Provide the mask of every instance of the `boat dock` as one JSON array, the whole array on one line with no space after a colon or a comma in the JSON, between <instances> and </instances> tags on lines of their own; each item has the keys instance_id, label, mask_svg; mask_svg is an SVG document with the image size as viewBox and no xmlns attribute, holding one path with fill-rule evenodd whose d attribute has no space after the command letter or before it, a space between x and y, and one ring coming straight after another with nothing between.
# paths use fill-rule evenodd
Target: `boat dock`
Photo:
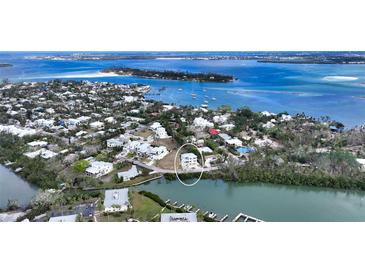
<instances>
[{"instance_id":1,"label":"boat dock","mask_svg":"<svg viewBox=\"0 0 365 274\"><path fill-rule=\"evenodd\" d=\"M241 212L242 213L240 213L231 221L236 222L263 222L263 221L259 219L245 214Z\"/></svg>"},{"instance_id":2,"label":"boat dock","mask_svg":"<svg viewBox=\"0 0 365 274\"><path fill-rule=\"evenodd\" d=\"M202 215L202 216L207 217L217 222L263 222L263 220L250 216L241 212L232 220L230 221L228 220L229 216L228 214L219 216L219 215L211 211L205 211ZM173 202L169 199L165 201L165 202L176 209L181 209L189 213L197 213L201 212L201 209L188 204L181 203L181 204L177 201Z\"/></svg>"}]
</instances>

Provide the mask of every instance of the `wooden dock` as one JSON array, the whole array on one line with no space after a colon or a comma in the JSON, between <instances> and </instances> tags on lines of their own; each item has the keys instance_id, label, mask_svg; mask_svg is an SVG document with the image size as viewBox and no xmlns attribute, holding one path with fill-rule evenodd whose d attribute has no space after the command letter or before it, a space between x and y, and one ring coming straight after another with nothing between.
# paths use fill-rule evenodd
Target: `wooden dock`
<instances>
[{"instance_id":1,"label":"wooden dock","mask_svg":"<svg viewBox=\"0 0 365 274\"><path fill-rule=\"evenodd\" d=\"M248 215L241 212L242 213L240 213L231 221L234 222L263 222L263 221L259 219Z\"/></svg>"}]
</instances>

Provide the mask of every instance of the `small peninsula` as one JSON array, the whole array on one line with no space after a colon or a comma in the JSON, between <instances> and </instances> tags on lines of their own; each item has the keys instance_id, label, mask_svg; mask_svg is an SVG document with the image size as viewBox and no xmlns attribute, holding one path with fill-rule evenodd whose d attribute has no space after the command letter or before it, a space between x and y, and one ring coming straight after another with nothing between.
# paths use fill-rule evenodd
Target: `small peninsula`
<instances>
[{"instance_id":1,"label":"small peninsula","mask_svg":"<svg viewBox=\"0 0 365 274\"><path fill-rule=\"evenodd\" d=\"M128 76L134 76L153 79L177 80L184 81L188 81L211 82L224 82L222 83L233 81L235 77L231 76L213 73L194 73L173 71L164 70L166 71L149 70L129 68L108 68L101 71L104 73L114 73L119 75Z\"/></svg>"}]
</instances>

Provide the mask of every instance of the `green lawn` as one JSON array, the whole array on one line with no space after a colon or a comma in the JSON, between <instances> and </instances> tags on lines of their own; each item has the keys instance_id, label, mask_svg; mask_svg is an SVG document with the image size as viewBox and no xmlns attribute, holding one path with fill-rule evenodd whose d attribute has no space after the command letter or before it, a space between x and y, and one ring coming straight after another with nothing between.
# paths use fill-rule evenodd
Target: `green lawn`
<instances>
[{"instance_id":1,"label":"green lawn","mask_svg":"<svg viewBox=\"0 0 365 274\"><path fill-rule=\"evenodd\" d=\"M172 212L171 211L165 208L164 211L161 206L152 200L151 199L139 194L139 193L132 191L130 194L130 199L133 209L133 217L141 221L160 221L160 216L161 212L166 213ZM156 215L158 215L157 217L153 219Z\"/></svg>"}]
</instances>

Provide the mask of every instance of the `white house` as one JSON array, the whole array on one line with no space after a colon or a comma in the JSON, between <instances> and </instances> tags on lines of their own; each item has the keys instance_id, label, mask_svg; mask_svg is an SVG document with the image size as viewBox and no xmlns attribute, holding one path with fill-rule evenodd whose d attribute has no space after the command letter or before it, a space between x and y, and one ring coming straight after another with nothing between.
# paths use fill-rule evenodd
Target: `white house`
<instances>
[{"instance_id":1,"label":"white house","mask_svg":"<svg viewBox=\"0 0 365 274\"><path fill-rule=\"evenodd\" d=\"M267 138L263 138L265 139L256 139L254 143L256 145L260 147L271 146L273 145L273 141Z\"/></svg>"},{"instance_id":2,"label":"white house","mask_svg":"<svg viewBox=\"0 0 365 274\"><path fill-rule=\"evenodd\" d=\"M49 159L54 157L58 155L59 154L52 151L45 149L41 149L41 151L40 156L45 159Z\"/></svg>"},{"instance_id":3,"label":"white house","mask_svg":"<svg viewBox=\"0 0 365 274\"><path fill-rule=\"evenodd\" d=\"M110 123L116 123L116 121L114 117L108 117L104 119L105 122Z\"/></svg>"},{"instance_id":4,"label":"white house","mask_svg":"<svg viewBox=\"0 0 365 274\"><path fill-rule=\"evenodd\" d=\"M42 148L38 150L32 152L24 153L25 156L32 159L38 156L39 156L45 159L49 159L54 157L58 155L59 154L52 151L48 150L44 148Z\"/></svg>"},{"instance_id":5,"label":"white house","mask_svg":"<svg viewBox=\"0 0 365 274\"><path fill-rule=\"evenodd\" d=\"M129 170L121 172L118 172L118 178L123 178L123 181L128 181L136 177L141 174L141 171L138 170L136 165L132 165L132 166Z\"/></svg>"},{"instance_id":6,"label":"white house","mask_svg":"<svg viewBox=\"0 0 365 274\"><path fill-rule=\"evenodd\" d=\"M157 147L152 147L149 153L149 157L153 160L160 160L164 158L169 152L165 146L159 146Z\"/></svg>"},{"instance_id":7,"label":"white house","mask_svg":"<svg viewBox=\"0 0 365 274\"><path fill-rule=\"evenodd\" d=\"M26 144L32 147L36 147L38 146L40 147L44 147L48 145L48 142L44 141L32 141L34 142L30 142Z\"/></svg>"},{"instance_id":8,"label":"white house","mask_svg":"<svg viewBox=\"0 0 365 274\"><path fill-rule=\"evenodd\" d=\"M197 222L197 217L196 213L162 213L161 216L161 222Z\"/></svg>"},{"instance_id":9,"label":"white house","mask_svg":"<svg viewBox=\"0 0 365 274\"><path fill-rule=\"evenodd\" d=\"M292 120L292 116L290 115L282 114L281 119L280 117L280 121L291 121Z\"/></svg>"},{"instance_id":10,"label":"white house","mask_svg":"<svg viewBox=\"0 0 365 274\"><path fill-rule=\"evenodd\" d=\"M94 129L99 129L104 127L104 123L99 121L95 121L95 122L90 123L90 127Z\"/></svg>"},{"instance_id":11,"label":"white house","mask_svg":"<svg viewBox=\"0 0 365 274\"><path fill-rule=\"evenodd\" d=\"M105 192L104 207L104 211L107 212L114 212L127 211L130 205L129 201L128 192L128 188L123 188L125 189L120 189L106 190Z\"/></svg>"},{"instance_id":12,"label":"white house","mask_svg":"<svg viewBox=\"0 0 365 274\"><path fill-rule=\"evenodd\" d=\"M201 117L196 117L198 118L195 118L193 122L194 126L203 128L208 127L213 127L214 125L214 123L210 122L207 120Z\"/></svg>"},{"instance_id":13,"label":"white house","mask_svg":"<svg viewBox=\"0 0 365 274\"><path fill-rule=\"evenodd\" d=\"M275 116L276 114L271 112L265 111L264 111L260 113L264 116L270 117L271 116Z\"/></svg>"},{"instance_id":14,"label":"white house","mask_svg":"<svg viewBox=\"0 0 365 274\"><path fill-rule=\"evenodd\" d=\"M26 128L17 127L13 125L0 125L0 132L4 132L9 134L16 135L20 137L23 137L29 135L33 135L37 133L36 129Z\"/></svg>"},{"instance_id":15,"label":"white house","mask_svg":"<svg viewBox=\"0 0 365 274\"><path fill-rule=\"evenodd\" d=\"M37 119L39 120L35 120L34 123L37 127L52 127L54 125L55 121L54 119L48 119L50 120L42 119Z\"/></svg>"},{"instance_id":16,"label":"white house","mask_svg":"<svg viewBox=\"0 0 365 274\"><path fill-rule=\"evenodd\" d=\"M125 139L121 137L117 137L119 138L113 138L109 139L105 142L107 142L107 147L110 148L122 147L124 144L125 143Z\"/></svg>"},{"instance_id":17,"label":"white house","mask_svg":"<svg viewBox=\"0 0 365 274\"><path fill-rule=\"evenodd\" d=\"M202 147L197 149L202 153L211 153L214 151L212 149L206 146Z\"/></svg>"},{"instance_id":18,"label":"white house","mask_svg":"<svg viewBox=\"0 0 365 274\"><path fill-rule=\"evenodd\" d=\"M361 159L359 158L355 160L357 160L357 161L360 165L360 170L363 172L365 172L365 159Z\"/></svg>"},{"instance_id":19,"label":"white house","mask_svg":"<svg viewBox=\"0 0 365 274\"><path fill-rule=\"evenodd\" d=\"M238 147L242 146L242 141L236 138L232 138L224 141L229 145L232 145L236 147Z\"/></svg>"},{"instance_id":20,"label":"white house","mask_svg":"<svg viewBox=\"0 0 365 274\"><path fill-rule=\"evenodd\" d=\"M269 121L267 123L263 124L263 126L261 127L268 129L275 127L275 124L273 122Z\"/></svg>"},{"instance_id":21,"label":"white house","mask_svg":"<svg viewBox=\"0 0 365 274\"><path fill-rule=\"evenodd\" d=\"M155 122L149 127L154 131L158 128L162 127L162 126L159 122Z\"/></svg>"},{"instance_id":22,"label":"white house","mask_svg":"<svg viewBox=\"0 0 365 274\"><path fill-rule=\"evenodd\" d=\"M164 127L160 127L156 129L155 133L157 138L160 139L166 139L171 137L169 136L168 135L165 128Z\"/></svg>"},{"instance_id":23,"label":"white house","mask_svg":"<svg viewBox=\"0 0 365 274\"><path fill-rule=\"evenodd\" d=\"M161 139L165 139L170 138L167 133L165 128L163 127L162 126L159 122L154 122L150 127L155 133L157 138Z\"/></svg>"},{"instance_id":24,"label":"white house","mask_svg":"<svg viewBox=\"0 0 365 274\"><path fill-rule=\"evenodd\" d=\"M86 169L86 173L91 176L93 176L97 178L105 175L109 173L113 170L113 164L108 162L98 161L93 161L89 164L91 165Z\"/></svg>"},{"instance_id":25,"label":"white house","mask_svg":"<svg viewBox=\"0 0 365 274\"><path fill-rule=\"evenodd\" d=\"M236 125L229 123L231 124L225 124L218 127L222 129L228 131L232 130L235 126Z\"/></svg>"},{"instance_id":26,"label":"white house","mask_svg":"<svg viewBox=\"0 0 365 274\"><path fill-rule=\"evenodd\" d=\"M228 114L221 115L217 115L213 117L213 121L216 123L218 123L222 124L226 122L227 122L227 121L230 116L230 114L226 113Z\"/></svg>"},{"instance_id":27,"label":"white house","mask_svg":"<svg viewBox=\"0 0 365 274\"><path fill-rule=\"evenodd\" d=\"M133 102L138 101L138 97L132 96L125 96L123 97L125 102L128 103L129 103Z\"/></svg>"},{"instance_id":28,"label":"white house","mask_svg":"<svg viewBox=\"0 0 365 274\"><path fill-rule=\"evenodd\" d=\"M181 155L181 165L184 170L189 169L196 168L198 165L197 156L193 153L184 153L182 154Z\"/></svg>"}]
</instances>

